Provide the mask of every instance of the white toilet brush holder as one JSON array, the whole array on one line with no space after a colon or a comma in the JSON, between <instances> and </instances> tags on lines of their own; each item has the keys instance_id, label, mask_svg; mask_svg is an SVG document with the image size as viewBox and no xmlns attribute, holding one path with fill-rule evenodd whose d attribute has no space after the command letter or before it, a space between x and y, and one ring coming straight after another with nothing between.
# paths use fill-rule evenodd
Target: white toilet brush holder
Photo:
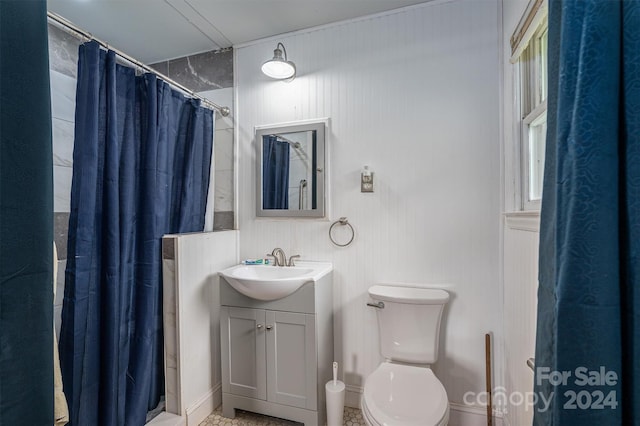
<instances>
[{"instance_id":1,"label":"white toilet brush holder","mask_svg":"<svg viewBox=\"0 0 640 426\"><path fill-rule=\"evenodd\" d=\"M342 426L343 424L344 403L345 395L345 384L337 379L338 362L333 362L333 379L325 384L326 394L327 422L327 426Z\"/></svg>"}]
</instances>

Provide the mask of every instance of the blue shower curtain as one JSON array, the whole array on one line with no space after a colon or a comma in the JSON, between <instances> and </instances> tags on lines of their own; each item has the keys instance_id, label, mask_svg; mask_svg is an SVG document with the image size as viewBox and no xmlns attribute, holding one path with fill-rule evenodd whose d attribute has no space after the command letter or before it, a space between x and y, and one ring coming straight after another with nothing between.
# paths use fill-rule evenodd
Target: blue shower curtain
<instances>
[{"instance_id":1,"label":"blue shower curtain","mask_svg":"<svg viewBox=\"0 0 640 426\"><path fill-rule=\"evenodd\" d=\"M52 292L53 258L52 248L53 232L52 150L49 69L47 42L47 6L45 0L29 1L0 1L0 425L52 425L54 417L53 376L53 296Z\"/></svg>"},{"instance_id":2,"label":"blue shower curtain","mask_svg":"<svg viewBox=\"0 0 640 426\"><path fill-rule=\"evenodd\" d=\"M277 136L263 136L263 143L263 209L288 209L289 169L289 160L290 150L289 143L277 140Z\"/></svg>"},{"instance_id":3,"label":"blue shower curtain","mask_svg":"<svg viewBox=\"0 0 640 426\"><path fill-rule=\"evenodd\" d=\"M535 392L552 403L548 409L544 410L545 402L539 397L534 417L535 425L640 425L640 3L636 0L614 1L590 0L565 1L551 0L549 16L549 83L547 148L541 221Z\"/></svg>"},{"instance_id":4,"label":"blue shower curtain","mask_svg":"<svg viewBox=\"0 0 640 426\"><path fill-rule=\"evenodd\" d=\"M71 426L114 425L144 425L148 410L155 407L164 391L163 360L161 258L161 238L164 234L203 231L213 138L213 113L200 106L198 101L186 98L152 75L136 76L133 69L117 64L115 54L101 49L94 41L80 46L79 55L74 160L65 291L59 348L65 393L69 402Z\"/></svg>"}]
</instances>

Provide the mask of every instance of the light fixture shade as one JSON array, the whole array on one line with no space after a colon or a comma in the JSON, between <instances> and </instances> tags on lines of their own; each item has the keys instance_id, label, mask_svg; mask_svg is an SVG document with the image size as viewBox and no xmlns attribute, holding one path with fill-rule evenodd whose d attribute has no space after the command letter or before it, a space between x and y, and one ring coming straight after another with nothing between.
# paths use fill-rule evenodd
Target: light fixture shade
<instances>
[{"instance_id":1,"label":"light fixture shade","mask_svg":"<svg viewBox=\"0 0 640 426\"><path fill-rule=\"evenodd\" d=\"M295 74L295 65L289 61L284 61L270 60L263 63L262 68L262 72L266 75L272 78L277 79L285 79L293 77Z\"/></svg>"},{"instance_id":2,"label":"light fixture shade","mask_svg":"<svg viewBox=\"0 0 640 426\"><path fill-rule=\"evenodd\" d=\"M268 76L275 79L294 79L296 72L296 68L294 63L287 60L286 48L279 42L277 47L274 51L274 57L271 59L263 63L261 68L263 73ZM284 49L284 58L282 54ZM279 47L282 46L282 51Z\"/></svg>"}]
</instances>

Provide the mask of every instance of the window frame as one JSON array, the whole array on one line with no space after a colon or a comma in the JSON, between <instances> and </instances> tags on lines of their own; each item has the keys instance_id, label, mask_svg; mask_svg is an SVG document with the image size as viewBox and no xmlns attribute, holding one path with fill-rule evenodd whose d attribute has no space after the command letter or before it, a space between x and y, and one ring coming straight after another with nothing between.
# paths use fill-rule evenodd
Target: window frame
<instances>
[{"instance_id":1,"label":"window frame","mask_svg":"<svg viewBox=\"0 0 640 426\"><path fill-rule=\"evenodd\" d=\"M522 52L517 62L516 78L518 102L520 109L519 114L520 140L518 145L520 169L518 174L519 178L520 206L520 211L539 211L541 206L541 198L531 198L530 177L531 179L530 132L531 125L540 119L547 111L547 77L546 73L547 57L544 50L548 48L548 41L544 38L548 33L548 23L546 17L535 31L527 46Z\"/></svg>"},{"instance_id":2,"label":"window frame","mask_svg":"<svg viewBox=\"0 0 640 426\"><path fill-rule=\"evenodd\" d=\"M532 124L536 123L544 115L546 122L547 106L546 100L541 104L537 106L534 110L521 120L521 144L520 148L521 154L521 194L522 203L521 210L525 211L540 210L541 204L541 198L531 198L531 167L532 159L530 155L531 149L530 142L530 131ZM543 173L544 169L539 172Z\"/></svg>"}]
</instances>

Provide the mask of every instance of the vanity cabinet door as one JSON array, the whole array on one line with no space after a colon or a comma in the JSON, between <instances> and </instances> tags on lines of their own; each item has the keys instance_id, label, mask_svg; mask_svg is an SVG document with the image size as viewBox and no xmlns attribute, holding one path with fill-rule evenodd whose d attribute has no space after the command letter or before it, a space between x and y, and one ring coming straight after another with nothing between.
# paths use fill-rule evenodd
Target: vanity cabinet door
<instances>
[{"instance_id":1,"label":"vanity cabinet door","mask_svg":"<svg viewBox=\"0 0 640 426\"><path fill-rule=\"evenodd\" d=\"M223 392L253 398L265 400L267 396L266 387L265 354L265 311L259 309L239 308L222 306L221 311L222 367L222 382Z\"/></svg>"},{"instance_id":2,"label":"vanity cabinet door","mask_svg":"<svg viewBox=\"0 0 640 426\"><path fill-rule=\"evenodd\" d=\"M281 404L313 410L317 410L317 357L315 337L315 315L275 311L266 311L267 376L268 400Z\"/></svg>"}]
</instances>

